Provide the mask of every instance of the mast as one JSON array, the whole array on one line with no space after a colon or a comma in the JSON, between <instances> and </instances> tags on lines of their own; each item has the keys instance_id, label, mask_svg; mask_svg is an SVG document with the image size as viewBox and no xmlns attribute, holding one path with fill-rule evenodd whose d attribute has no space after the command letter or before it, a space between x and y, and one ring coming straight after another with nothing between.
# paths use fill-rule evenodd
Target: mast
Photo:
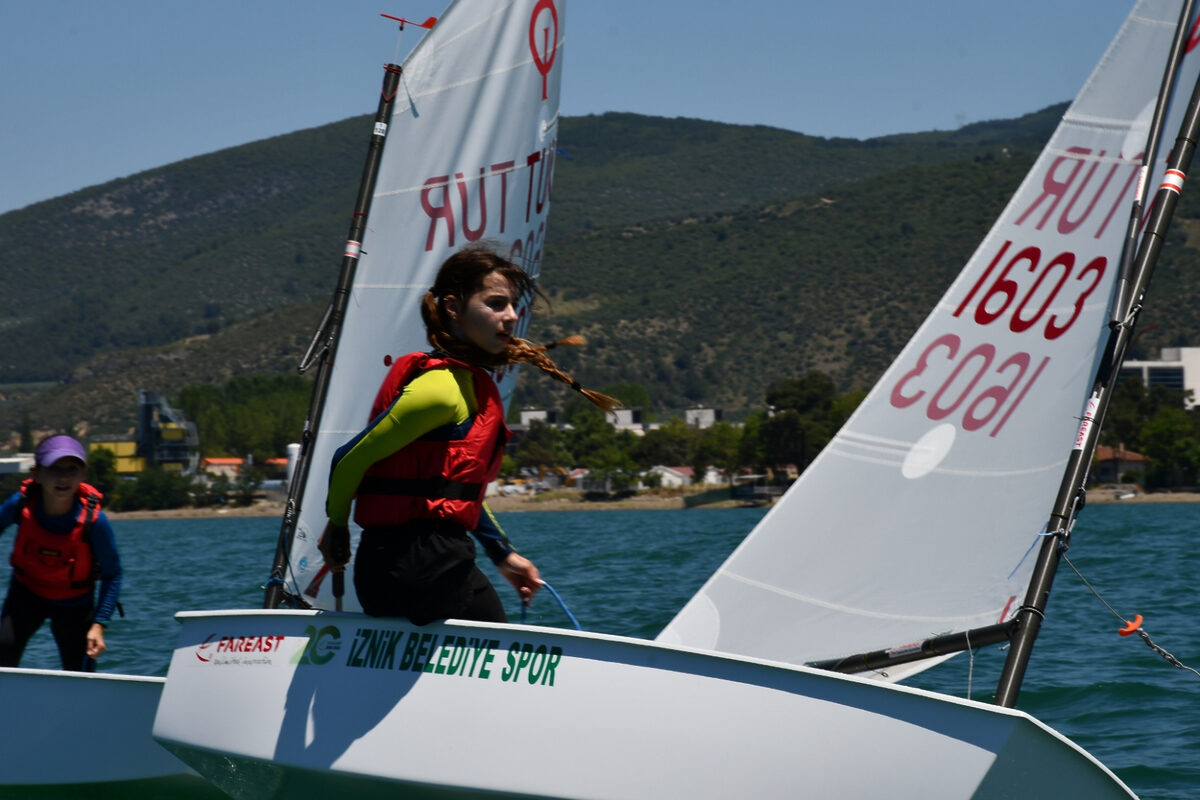
<instances>
[{"instance_id":1,"label":"mast","mask_svg":"<svg viewBox=\"0 0 1200 800\"><path fill-rule=\"evenodd\" d=\"M379 103L345 247L338 281L330 303L298 369L303 373L319 360L312 396L301 440L301 449L290 484L272 569L264 594L264 608L278 608L284 596L284 582L291 545L300 513L300 503L308 477L317 427L321 417L330 381L333 364L358 261L387 134L401 75L401 67L393 63L384 64L385 73ZM336 573L335 580L342 577L342 573Z\"/></svg>"},{"instance_id":2,"label":"mast","mask_svg":"<svg viewBox=\"0 0 1200 800\"><path fill-rule=\"evenodd\" d=\"M1198 77L1161 185L1156 192L1150 220L1142 237L1128 277L1128 295L1125 284L1126 253L1122 255L1122 273L1114 298L1109 337L1049 521L1023 604L1016 615L1017 628L999 680L994 703L1014 708L1044 613L1059 560L1069 545L1070 532L1084 499L1086 478L1098 441L1099 431L1113 393L1120 366L1126 355L1156 263L1200 135L1200 81ZM1184 44L1194 0L1184 1L1167 71L1160 94L1154 128L1161 128L1174 71L1182 60ZM1142 193L1139 186L1133 212L1140 222ZM1157 148L1157 131L1151 133L1147 151ZM1136 230L1125 242L1126 252L1136 239Z\"/></svg>"}]
</instances>

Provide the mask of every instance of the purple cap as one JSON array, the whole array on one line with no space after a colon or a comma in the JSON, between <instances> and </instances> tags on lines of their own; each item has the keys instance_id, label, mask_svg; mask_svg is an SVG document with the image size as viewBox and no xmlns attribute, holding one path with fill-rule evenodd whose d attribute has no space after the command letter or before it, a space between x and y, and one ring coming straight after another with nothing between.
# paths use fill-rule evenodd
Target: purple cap
<instances>
[{"instance_id":1,"label":"purple cap","mask_svg":"<svg viewBox=\"0 0 1200 800\"><path fill-rule=\"evenodd\" d=\"M77 459L86 466L87 461L85 451L81 443L67 435L56 435L44 440L35 450L35 461L37 465L43 467L50 466L62 458L70 457Z\"/></svg>"}]
</instances>

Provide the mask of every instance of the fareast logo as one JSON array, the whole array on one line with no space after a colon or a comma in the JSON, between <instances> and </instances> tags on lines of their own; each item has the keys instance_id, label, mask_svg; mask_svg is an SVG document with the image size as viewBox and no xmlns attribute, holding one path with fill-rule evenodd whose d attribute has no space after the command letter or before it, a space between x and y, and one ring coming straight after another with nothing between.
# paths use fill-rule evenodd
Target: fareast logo
<instances>
[{"instance_id":1,"label":"fareast logo","mask_svg":"<svg viewBox=\"0 0 1200 800\"><path fill-rule=\"evenodd\" d=\"M255 663L264 664L271 663L273 654L278 652L285 638L281 635L251 636L221 636L212 633L194 648L195 655L201 662L219 664L246 664Z\"/></svg>"},{"instance_id":2,"label":"fareast logo","mask_svg":"<svg viewBox=\"0 0 1200 800\"><path fill-rule=\"evenodd\" d=\"M201 661L206 663L211 661L214 650L213 640L216 638L217 634L210 634L201 644L196 647L195 653L197 658Z\"/></svg>"}]
</instances>

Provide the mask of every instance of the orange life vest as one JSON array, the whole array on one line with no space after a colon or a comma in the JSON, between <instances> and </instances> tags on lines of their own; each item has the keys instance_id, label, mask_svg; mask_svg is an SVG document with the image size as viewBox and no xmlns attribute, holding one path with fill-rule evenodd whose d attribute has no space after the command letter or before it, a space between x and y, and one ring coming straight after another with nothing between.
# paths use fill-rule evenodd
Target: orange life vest
<instances>
[{"instance_id":1,"label":"orange life vest","mask_svg":"<svg viewBox=\"0 0 1200 800\"><path fill-rule=\"evenodd\" d=\"M469 369L472 373L475 392L475 413L461 424L441 426L425 434L390 456L375 463L367 470L356 494L355 522L364 528L394 526L415 518L452 519L471 531L477 525L487 485L499 474L505 444L508 438L503 406L496 384L485 370L439 354L413 353L396 360L375 397L370 419L375 419L392 405L409 382L425 371L455 367Z\"/></svg>"},{"instance_id":2,"label":"orange life vest","mask_svg":"<svg viewBox=\"0 0 1200 800\"><path fill-rule=\"evenodd\" d=\"M90 543L90 532L99 515L102 494L89 484L81 483L78 490L79 508L72 530L67 534L57 534L44 529L38 521L33 506L37 499L30 493L34 481L28 478L21 486L22 498L17 516L18 528L10 562L14 569L14 577L40 597L53 600L73 598L92 591L96 576Z\"/></svg>"}]
</instances>

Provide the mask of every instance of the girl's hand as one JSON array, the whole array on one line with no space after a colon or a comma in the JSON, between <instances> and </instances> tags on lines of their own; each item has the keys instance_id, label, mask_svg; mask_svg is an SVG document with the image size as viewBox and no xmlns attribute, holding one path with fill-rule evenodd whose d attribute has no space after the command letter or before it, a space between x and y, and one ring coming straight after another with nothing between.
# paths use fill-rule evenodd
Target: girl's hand
<instances>
[{"instance_id":1,"label":"girl's hand","mask_svg":"<svg viewBox=\"0 0 1200 800\"><path fill-rule=\"evenodd\" d=\"M94 622L90 627L86 639L86 652L87 656L94 659L106 652L106 645L104 635L104 626L98 622Z\"/></svg>"},{"instance_id":2,"label":"girl's hand","mask_svg":"<svg viewBox=\"0 0 1200 800\"><path fill-rule=\"evenodd\" d=\"M531 561L515 552L508 554L504 561L497 565L500 573L517 591L523 604L528 606L533 596L543 584L538 569Z\"/></svg>"},{"instance_id":3,"label":"girl's hand","mask_svg":"<svg viewBox=\"0 0 1200 800\"><path fill-rule=\"evenodd\" d=\"M346 564L350 561L350 543L348 527L336 526L332 522L328 522L318 542L318 548L332 572L344 572Z\"/></svg>"}]
</instances>

